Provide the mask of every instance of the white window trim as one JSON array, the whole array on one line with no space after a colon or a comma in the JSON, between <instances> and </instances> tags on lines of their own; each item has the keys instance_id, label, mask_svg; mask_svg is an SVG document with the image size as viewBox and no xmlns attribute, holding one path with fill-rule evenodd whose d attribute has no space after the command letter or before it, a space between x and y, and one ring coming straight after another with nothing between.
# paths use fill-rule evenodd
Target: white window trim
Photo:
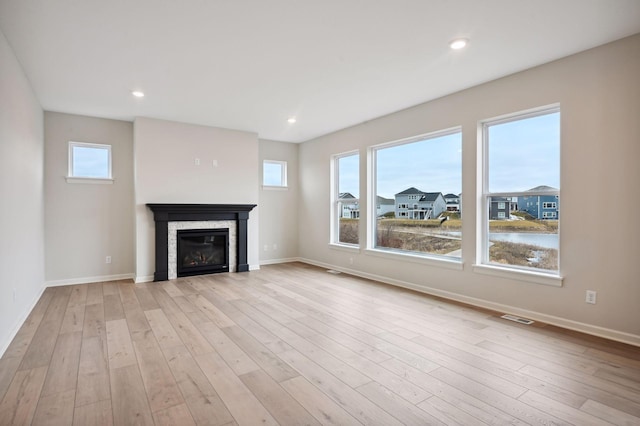
<instances>
[{"instance_id":1,"label":"white window trim","mask_svg":"<svg viewBox=\"0 0 640 426\"><path fill-rule=\"evenodd\" d=\"M507 278L539 284L562 287L563 278L561 274L560 250L558 254L558 270L547 272L543 270L521 268L516 266L506 266L489 263L488 245L490 211L489 198L494 197L517 197L547 195L555 195L559 197L561 191L540 191L532 192L528 191L520 192L489 192L488 153L488 129L489 125L501 124L517 120L531 118L560 111L560 104L554 104L483 120L478 123L478 134L477 171L477 207L476 218L477 222L476 249L476 262L473 266L473 272ZM558 226L558 237L560 249L560 228Z\"/></svg>"},{"instance_id":2,"label":"white window trim","mask_svg":"<svg viewBox=\"0 0 640 426\"><path fill-rule=\"evenodd\" d=\"M375 203L370 203L369 207L369 219L366 224L366 238L365 253L374 256L397 260L402 260L414 263L418 263L431 266L436 266L458 270L462 270L464 266L462 255L458 258L444 256L435 254L404 251L376 247L377 236L376 233L377 213L375 209ZM377 190L376 185L377 168L376 166L377 162L376 155L378 150L420 141L427 139L432 139L458 133L462 134L462 126L456 126L450 128L374 145L368 147L367 152L367 194L369 199L376 199ZM400 215L407 212L398 211Z\"/></svg>"},{"instance_id":3,"label":"white window trim","mask_svg":"<svg viewBox=\"0 0 640 426\"><path fill-rule=\"evenodd\" d=\"M263 189L272 190L285 190L288 188L287 175L287 162L279 160L263 160L262 178L263 186L262 184ZM281 166L281 179L282 185L268 185L264 184L264 164L276 164Z\"/></svg>"},{"instance_id":4,"label":"white window trim","mask_svg":"<svg viewBox=\"0 0 640 426\"><path fill-rule=\"evenodd\" d=\"M359 150L355 150L334 155L331 156L330 171L331 188L330 195L330 225L329 246L333 248L341 247L350 250L360 250L360 244L355 244L340 242L339 239L339 228L340 218L342 217L341 204L341 200L338 198L340 193L339 188L339 174L338 161L342 158L360 154ZM348 200L352 202L360 203L360 197ZM359 165L358 169L360 169L360 157L359 160Z\"/></svg>"},{"instance_id":5,"label":"white window trim","mask_svg":"<svg viewBox=\"0 0 640 426\"><path fill-rule=\"evenodd\" d=\"M113 184L114 181L112 169L112 146L108 144L102 144L83 142L69 141L68 146L68 166L67 175L65 179L67 183L77 183L100 184ZM74 160L73 151L73 147L82 147L102 149L106 149L108 152L108 177L98 177L76 176L73 175L73 164Z\"/></svg>"}]
</instances>

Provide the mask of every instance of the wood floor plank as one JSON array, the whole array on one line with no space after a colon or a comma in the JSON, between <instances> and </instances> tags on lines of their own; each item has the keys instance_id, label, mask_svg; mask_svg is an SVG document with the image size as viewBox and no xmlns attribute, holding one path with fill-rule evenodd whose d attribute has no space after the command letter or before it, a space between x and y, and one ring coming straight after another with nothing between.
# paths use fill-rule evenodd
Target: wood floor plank
<instances>
[{"instance_id":1,"label":"wood floor plank","mask_svg":"<svg viewBox=\"0 0 640 426\"><path fill-rule=\"evenodd\" d=\"M263 370L258 370L239 376L242 381L277 421L282 426L289 425L293 426L312 425L319 425L321 424L268 375Z\"/></svg>"},{"instance_id":2,"label":"wood floor plank","mask_svg":"<svg viewBox=\"0 0 640 426\"><path fill-rule=\"evenodd\" d=\"M112 401L113 422L116 426L121 425L125 426L134 423L137 425L152 425L154 424L141 376L137 365L131 365L118 368L110 369L110 377Z\"/></svg>"},{"instance_id":3,"label":"wood floor plank","mask_svg":"<svg viewBox=\"0 0 640 426\"><path fill-rule=\"evenodd\" d=\"M21 370L16 373L0 405L0 419L7 424L14 425L26 425L31 424L37 405L48 368L47 366L26 370Z\"/></svg>"},{"instance_id":4,"label":"wood floor plank","mask_svg":"<svg viewBox=\"0 0 640 426\"><path fill-rule=\"evenodd\" d=\"M162 352L151 330L134 333L133 344L141 374L151 410L153 412L166 409L185 402L171 372Z\"/></svg>"},{"instance_id":5,"label":"wood floor plank","mask_svg":"<svg viewBox=\"0 0 640 426\"><path fill-rule=\"evenodd\" d=\"M588 400L581 408L581 410L605 421L609 421L617 425L626 426L636 426L640 424L640 416L635 416L592 400Z\"/></svg>"},{"instance_id":6,"label":"wood floor plank","mask_svg":"<svg viewBox=\"0 0 640 426\"><path fill-rule=\"evenodd\" d=\"M50 302L55 292L55 288L46 288L29 315L6 350L2 358L18 358L21 360L28 348L40 324L44 317Z\"/></svg>"},{"instance_id":7,"label":"wood floor plank","mask_svg":"<svg viewBox=\"0 0 640 426\"><path fill-rule=\"evenodd\" d=\"M161 309L153 309L145 312L146 317L161 348L166 348L184 344L183 343L171 324L169 320Z\"/></svg>"},{"instance_id":8,"label":"wood floor plank","mask_svg":"<svg viewBox=\"0 0 640 426\"><path fill-rule=\"evenodd\" d=\"M81 305L85 305L87 297L89 284L81 284L79 285L72 286L72 290L69 301L68 306Z\"/></svg>"},{"instance_id":9,"label":"wood floor plank","mask_svg":"<svg viewBox=\"0 0 640 426\"><path fill-rule=\"evenodd\" d=\"M98 304L102 304L104 301L103 287L101 283L93 283L87 285L87 296L85 302L86 305Z\"/></svg>"},{"instance_id":10,"label":"wood floor plank","mask_svg":"<svg viewBox=\"0 0 640 426\"><path fill-rule=\"evenodd\" d=\"M76 400L76 407L99 402L110 398L110 389L109 366L108 353L103 341L100 337L87 337L82 340L82 344L78 374L78 378Z\"/></svg>"},{"instance_id":11,"label":"wood floor plank","mask_svg":"<svg viewBox=\"0 0 640 426\"><path fill-rule=\"evenodd\" d=\"M106 341L106 326L104 312L104 305L101 303L97 304L85 305L85 311L83 329L83 338L94 337L99 337Z\"/></svg>"},{"instance_id":12,"label":"wood floor plank","mask_svg":"<svg viewBox=\"0 0 640 426\"><path fill-rule=\"evenodd\" d=\"M59 335L49 368L45 383L41 395L46 396L64 391L75 390L77 385L78 371L82 338L82 332L78 331L73 333L67 333Z\"/></svg>"},{"instance_id":13,"label":"wood floor plank","mask_svg":"<svg viewBox=\"0 0 640 426\"><path fill-rule=\"evenodd\" d=\"M346 411L321 391L302 376L299 376L283 382L280 384L291 396L323 425L351 425L360 423Z\"/></svg>"},{"instance_id":14,"label":"wood floor plank","mask_svg":"<svg viewBox=\"0 0 640 426\"><path fill-rule=\"evenodd\" d=\"M61 334L68 333L78 332L78 331L82 332L84 324L85 306L84 304L71 304L71 299L65 313L60 331Z\"/></svg>"},{"instance_id":15,"label":"wood floor plank","mask_svg":"<svg viewBox=\"0 0 640 426\"><path fill-rule=\"evenodd\" d=\"M563 404L538 394L532 391L529 391L519 397L519 401L549 413L571 424L577 424L581 426L609 426L614 424L580 410L574 408Z\"/></svg>"},{"instance_id":16,"label":"wood floor plank","mask_svg":"<svg viewBox=\"0 0 640 426\"><path fill-rule=\"evenodd\" d=\"M195 358L198 364L206 376L237 422L241 425L253 425L257 424L266 425L277 425L278 423L244 384L217 353L211 353L197 356Z\"/></svg>"},{"instance_id":17,"label":"wood floor plank","mask_svg":"<svg viewBox=\"0 0 640 426\"><path fill-rule=\"evenodd\" d=\"M166 359L192 415L197 424L224 425L233 421L233 417L224 404L190 353L185 346L172 346L163 349Z\"/></svg>"},{"instance_id":18,"label":"wood floor plank","mask_svg":"<svg viewBox=\"0 0 640 426\"><path fill-rule=\"evenodd\" d=\"M125 318L124 311L120 297L118 293L113 294L109 294L104 296L104 307L105 321L109 321L118 320ZM117 292L117 286L115 291Z\"/></svg>"},{"instance_id":19,"label":"wood floor plank","mask_svg":"<svg viewBox=\"0 0 640 426\"><path fill-rule=\"evenodd\" d=\"M135 291L137 297L141 308L145 311L149 310L158 309L159 305L151 293L148 289L136 286Z\"/></svg>"},{"instance_id":20,"label":"wood floor plank","mask_svg":"<svg viewBox=\"0 0 640 426\"><path fill-rule=\"evenodd\" d=\"M12 357L10 358L4 358L0 359L0 402L2 400L13 379L13 378L19 367L21 362L21 357Z\"/></svg>"},{"instance_id":21,"label":"wood floor plank","mask_svg":"<svg viewBox=\"0 0 640 426\"><path fill-rule=\"evenodd\" d=\"M488 424L475 417L474 417L454 406L436 396L434 396L420 403L419 407L430 415L446 425L457 425L461 426L472 425L484 425Z\"/></svg>"},{"instance_id":22,"label":"wood floor plank","mask_svg":"<svg viewBox=\"0 0 640 426\"><path fill-rule=\"evenodd\" d=\"M57 287L44 316L24 356L20 369L26 370L48 365L51 359L57 338L68 302L71 291L71 287Z\"/></svg>"},{"instance_id":23,"label":"wood floor plank","mask_svg":"<svg viewBox=\"0 0 640 426\"><path fill-rule=\"evenodd\" d=\"M110 370L128 366L136 365L137 362L126 319L106 321L108 357Z\"/></svg>"},{"instance_id":24,"label":"wood floor plank","mask_svg":"<svg viewBox=\"0 0 640 426\"><path fill-rule=\"evenodd\" d=\"M201 333L209 342L214 348L217 353L221 356L237 375L241 375L253 371L258 370L260 367L231 339L219 328L211 322L199 324L198 328Z\"/></svg>"},{"instance_id":25,"label":"wood floor plank","mask_svg":"<svg viewBox=\"0 0 640 426\"><path fill-rule=\"evenodd\" d=\"M109 426L113 425L113 419L112 408L110 399L108 399L81 406L76 406L73 419L73 426Z\"/></svg>"},{"instance_id":26,"label":"wood floor plank","mask_svg":"<svg viewBox=\"0 0 640 426\"><path fill-rule=\"evenodd\" d=\"M220 328L227 327L235 325L235 323L226 315L214 305L210 302L203 296L198 294L192 294L187 297L190 302L196 307L215 324Z\"/></svg>"},{"instance_id":27,"label":"wood floor plank","mask_svg":"<svg viewBox=\"0 0 640 426\"><path fill-rule=\"evenodd\" d=\"M241 328L237 326L231 326L221 330L242 349L245 353L249 354L256 363L269 375L277 382L281 382L290 379L299 375L296 371L274 354L267 348L246 332Z\"/></svg>"},{"instance_id":28,"label":"wood floor plank","mask_svg":"<svg viewBox=\"0 0 640 426\"><path fill-rule=\"evenodd\" d=\"M183 426L195 426L196 424L186 404L181 404L154 412L153 415L156 426L174 426L178 425Z\"/></svg>"},{"instance_id":29,"label":"wood floor plank","mask_svg":"<svg viewBox=\"0 0 640 426\"><path fill-rule=\"evenodd\" d=\"M75 389L65 391L51 394L45 396L41 396L38 405L32 424L35 426L42 426L70 425L73 421L74 411Z\"/></svg>"},{"instance_id":30,"label":"wood floor plank","mask_svg":"<svg viewBox=\"0 0 640 426\"><path fill-rule=\"evenodd\" d=\"M393 416L405 425L413 425L417 426L430 425L445 425L443 423L423 410L419 409L416 405L410 403L379 383L375 382L371 382L355 389L378 406Z\"/></svg>"},{"instance_id":31,"label":"wood floor plank","mask_svg":"<svg viewBox=\"0 0 640 426\"><path fill-rule=\"evenodd\" d=\"M346 384L322 368L317 364L299 352L292 350L279 355L282 359L288 363L310 382L320 389L354 417L364 424L381 425L400 425L400 422Z\"/></svg>"}]
</instances>

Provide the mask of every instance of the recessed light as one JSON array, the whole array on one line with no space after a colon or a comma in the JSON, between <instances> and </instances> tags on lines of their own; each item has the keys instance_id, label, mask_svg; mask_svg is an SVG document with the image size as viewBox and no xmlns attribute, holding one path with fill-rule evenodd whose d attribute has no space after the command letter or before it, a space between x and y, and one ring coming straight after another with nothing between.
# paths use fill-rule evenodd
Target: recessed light
<instances>
[{"instance_id":1,"label":"recessed light","mask_svg":"<svg viewBox=\"0 0 640 426\"><path fill-rule=\"evenodd\" d=\"M297 119L295 117L291 117L286 121L291 124L296 123Z\"/></svg>"},{"instance_id":2,"label":"recessed light","mask_svg":"<svg viewBox=\"0 0 640 426\"><path fill-rule=\"evenodd\" d=\"M141 91L132 91L131 94L135 97L141 98L145 96L143 92Z\"/></svg>"},{"instance_id":3,"label":"recessed light","mask_svg":"<svg viewBox=\"0 0 640 426\"><path fill-rule=\"evenodd\" d=\"M451 49L458 50L463 48L468 44L468 40L463 38L459 38L461 39L457 39L450 41L449 45Z\"/></svg>"}]
</instances>

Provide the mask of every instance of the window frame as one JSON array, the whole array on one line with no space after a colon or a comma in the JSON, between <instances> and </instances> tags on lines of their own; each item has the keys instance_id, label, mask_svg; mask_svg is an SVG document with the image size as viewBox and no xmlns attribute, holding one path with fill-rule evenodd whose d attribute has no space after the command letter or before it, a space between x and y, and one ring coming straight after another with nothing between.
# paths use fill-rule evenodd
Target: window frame
<instances>
[{"instance_id":1,"label":"window frame","mask_svg":"<svg viewBox=\"0 0 640 426\"><path fill-rule=\"evenodd\" d=\"M112 184L114 180L113 175L113 168L112 145L108 144L102 144L85 142L69 141L68 144L68 164L67 175L65 179L67 183L87 183L108 184ZM81 176L77 176L73 173L75 160L74 153L74 149L76 147L106 150L108 155L108 176L104 177Z\"/></svg>"},{"instance_id":2,"label":"window frame","mask_svg":"<svg viewBox=\"0 0 640 426\"><path fill-rule=\"evenodd\" d=\"M542 107L521 111L479 121L478 126L478 145L477 190L476 262L473 266L475 272L508 278L515 278L534 283L555 286L562 286L561 264L560 251L561 243L560 222L558 226L558 269L553 271L509 265L501 265L489 262L489 228L491 197L523 197L553 195L560 199L560 188L552 191L525 191L489 192L489 142L488 131L491 126L532 118L555 113L559 114L561 121L561 111L560 104L552 104ZM560 126L560 146L562 142L562 135ZM561 168L561 163L557 166Z\"/></svg>"},{"instance_id":3,"label":"window frame","mask_svg":"<svg viewBox=\"0 0 640 426\"><path fill-rule=\"evenodd\" d=\"M359 150L355 150L336 154L331 156L330 175L331 180L330 227L329 245L337 248L360 251L361 240L359 235L357 244L342 242L340 240L340 220L342 217L342 201L339 197L341 193L339 188L340 182L339 169L339 163L340 159L352 156L358 156L358 186L360 186L360 168L361 162ZM349 200L357 203L359 212L357 219L361 225L361 212L362 206L360 203L360 196ZM360 187L358 192L360 195Z\"/></svg>"},{"instance_id":4,"label":"window frame","mask_svg":"<svg viewBox=\"0 0 640 426\"><path fill-rule=\"evenodd\" d=\"M368 218L366 222L366 232L365 253L382 258L393 259L456 270L463 270L463 256L453 257L431 253L407 251L381 247L376 247L377 237L377 216L375 206L368 206ZM372 145L367 148L367 196L371 199L375 199L377 195L377 152L382 149L405 145L430 139L434 139L459 133L463 138L463 130L462 125L456 126L379 144ZM401 211L398 206L399 217L408 217L407 212ZM463 174L462 167L459 173ZM461 140L461 150L463 145Z\"/></svg>"},{"instance_id":5,"label":"window frame","mask_svg":"<svg viewBox=\"0 0 640 426\"><path fill-rule=\"evenodd\" d=\"M268 160L264 159L262 165L262 183L263 189L288 189L287 174L288 176L287 167L287 161L279 160ZM265 164L272 164L281 166L281 185L275 185L265 184Z\"/></svg>"}]
</instances>

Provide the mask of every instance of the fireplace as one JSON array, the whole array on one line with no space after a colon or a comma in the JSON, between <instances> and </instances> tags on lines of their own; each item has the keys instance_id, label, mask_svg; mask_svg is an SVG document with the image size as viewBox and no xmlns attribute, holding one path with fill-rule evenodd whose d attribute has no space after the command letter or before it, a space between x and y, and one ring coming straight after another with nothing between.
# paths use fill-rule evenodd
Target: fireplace
<instances>
[{"instance_id":1,"label":"fireplace","mask_svg":"<svg viewBox=\"0 0 640 426\"><path fill-rule=\"evenodd\" d=\"M228 272L244 272L249 270L247 254L248 238L248 226L249 212L257 206L253 204L147 204L148 208L153 212L155 225L155 268L154 281L163 281L182 276L176 272L180 263L177 253L178 247L177 235L183 231L228 229L227 244L227 250L228 258L226 262ZM191 269L189 275L212 273L211 269L205 272L198 271ZM222 272L220 269L212 272Z\"/></svg>"},{"instance_id":2,"label":"fireplace","mask_svg":"<svg viewBox=\"0 0 640 426\"><path fill-rule=\"evenodd\" d=\"M222 229L199 229L181 230L177 231L177 256L176 260L177 272L178 277L221 272L229 272L229 228Z\"/></svg>"}]
</instances>

